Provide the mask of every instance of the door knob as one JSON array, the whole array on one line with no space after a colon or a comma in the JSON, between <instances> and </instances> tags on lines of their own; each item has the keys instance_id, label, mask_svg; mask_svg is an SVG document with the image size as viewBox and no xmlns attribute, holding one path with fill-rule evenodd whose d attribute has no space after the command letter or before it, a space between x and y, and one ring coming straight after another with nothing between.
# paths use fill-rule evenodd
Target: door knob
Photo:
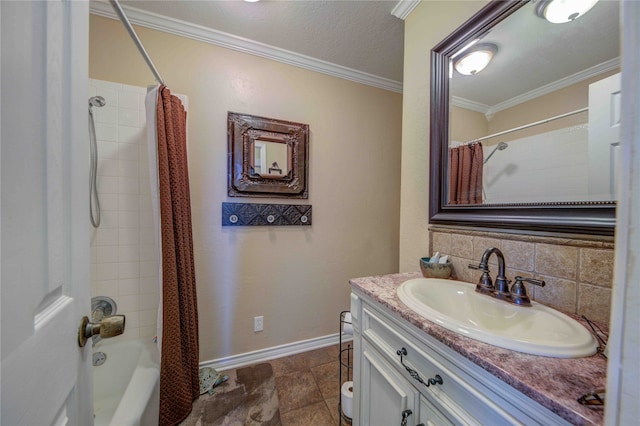
<instances>
[{"instance_id":1,"label":"door knob","mask_svg":"<svg viewBox=\"0 0 640 426\"><path fill-rule=\"evenodd\" d=\"M92 323L87 316L83 316L78 332L78 343L80 347L84 347L88 339L93 336L98 335L102 338L108 338L117 336L123 334L125 327L125 315L111 315L113 316L104 317L100 322Z\"/></svg>"}]
</instances>

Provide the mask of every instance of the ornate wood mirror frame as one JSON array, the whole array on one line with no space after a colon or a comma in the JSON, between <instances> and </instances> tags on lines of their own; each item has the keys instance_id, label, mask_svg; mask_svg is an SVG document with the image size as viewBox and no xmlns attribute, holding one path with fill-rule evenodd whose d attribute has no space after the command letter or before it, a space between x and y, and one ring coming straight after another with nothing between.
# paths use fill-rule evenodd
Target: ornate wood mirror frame
<instances>
[{"instance_id":1,"label":"ornate wood mirror frame","mask_svg":"<svg viewBox=\"0 0 640 426\"><path fill-rule=\"evenodd\" d=\"M517 232L526 231L572 233L613 236L615 228L615 202L567 202L484 205L455 205L447 203L447 179L449 134L449 68L450 60L454 53L472 40L481 36L525 4L526 1L515 0L511 1L493 1L480 11L444 40L432 49L431 54L430 174L430 192L429 223L436 224L510 229Z\"/></svg>"},{"instance_id":2,"label":"ornate wood mirror frame","mask_svg":"<svg viewBox=\"0 0 640 426\"><path fill-rule=\"evenodd\" d=\"M228 112L228 196L237 197L308 198L308 149L309 125L233 112ZM268 165L265 159L270 149L276 152L276 157L269 158Z\"/></svg>"}]
</instances>

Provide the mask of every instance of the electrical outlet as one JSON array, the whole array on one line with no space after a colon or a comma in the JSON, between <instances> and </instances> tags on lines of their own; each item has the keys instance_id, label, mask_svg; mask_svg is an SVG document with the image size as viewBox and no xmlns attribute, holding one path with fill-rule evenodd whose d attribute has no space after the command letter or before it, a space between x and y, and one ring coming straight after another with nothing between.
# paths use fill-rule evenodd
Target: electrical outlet
<instances>
[{"instance_id":1,"label":"electrical outlet","mask_svg":"<svg viewBox=\"0 0 640 426\"><path fill-rule=\"evenodd\" d=\"M254 317L254 332L258 332L263 331L264 327L264 316L256 316L258 317Z\"/></svg>"}]
</instances>

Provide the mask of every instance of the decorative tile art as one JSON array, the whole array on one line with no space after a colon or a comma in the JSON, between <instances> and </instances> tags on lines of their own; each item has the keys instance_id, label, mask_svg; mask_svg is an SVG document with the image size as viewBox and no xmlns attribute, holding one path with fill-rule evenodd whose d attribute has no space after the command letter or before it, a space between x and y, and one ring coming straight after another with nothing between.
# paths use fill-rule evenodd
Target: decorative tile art
<instances>
[{"instance_id":1,"label":"decorative tile art","mask_svg":"<svg viewBox=\"0 0 640 426\"><path fill-rule=\"evenodd\" d=\"M312 223L312 205L273 204L235 203L222 203L222 226L310 226Z\"/></svg>"}]
</instances>

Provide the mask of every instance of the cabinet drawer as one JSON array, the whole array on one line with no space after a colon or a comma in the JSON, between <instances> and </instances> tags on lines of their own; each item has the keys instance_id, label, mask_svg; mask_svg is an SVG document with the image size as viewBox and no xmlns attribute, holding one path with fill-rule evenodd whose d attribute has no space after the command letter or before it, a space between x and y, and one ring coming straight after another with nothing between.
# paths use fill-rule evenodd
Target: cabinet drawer
<instances>
[{"instance_id":1,"label":"cabinet drawer","mask_svg":"<svg viewBox=\"0 0 640 426\"><path fill-rule=\"evenodd\" d=\"M406 333L390 324L390 320L363 303L361 323L363 337L392 363L425 397L432 404L439 410L448 414L448 418L455 424L483 424L500 425L521 424L522 422L498 405L490 391L480 383L470 378L471 383L466 381L463 373L440 357L436 358L434 351L421 342L416 342ZM442 379L443 384L432 384L428 387L416 378L416 373L425 383L438 374ZM406 354L402 358L402 363L397 351L406 348ZM415 372L408 372L407 367Z\"/></svg>"}]
</instances>

